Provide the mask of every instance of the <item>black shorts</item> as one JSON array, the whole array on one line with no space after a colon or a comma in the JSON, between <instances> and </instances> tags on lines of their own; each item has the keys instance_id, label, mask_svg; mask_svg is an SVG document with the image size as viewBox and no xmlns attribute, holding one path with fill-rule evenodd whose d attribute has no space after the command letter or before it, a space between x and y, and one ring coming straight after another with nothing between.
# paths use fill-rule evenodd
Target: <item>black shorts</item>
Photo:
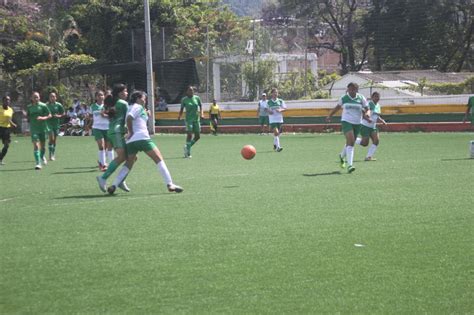
<instances>
[{"instance_id":1,"label":"black shorts","mask_svg":"<svg viewBox=\"0 0 474 315\"><path fill-rule=\"evenodd\" d=\"M218 120L218 114L211 114L210 116L211 120Z\"/></svg>"},{"instance_id":2,"label":"black shorts","mask_svg":"<svg viewBox=\"0 0 474 315\"><path fill-rule=\"evenodd\" d=\"M11 138L10 133L11 133L10 128L0 127L0 138L4 144L9 143L11 142Z\"/></svg>"}]
</instances>

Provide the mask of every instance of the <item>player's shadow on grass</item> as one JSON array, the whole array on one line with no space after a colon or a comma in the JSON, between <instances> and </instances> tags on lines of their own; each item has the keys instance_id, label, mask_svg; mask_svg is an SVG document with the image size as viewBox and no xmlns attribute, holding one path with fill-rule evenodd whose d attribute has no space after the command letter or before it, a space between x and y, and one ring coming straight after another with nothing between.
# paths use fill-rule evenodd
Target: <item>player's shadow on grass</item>
<instances>
[{"instance_id":1,"label":"player's shadow on grass","mask_svg":"<svg viewBox=\"0 0 474 315\"><path fill-rule=\"evenodd\" d=\"M444 162L449 161L447 162L451 161L455 161L470 160L474 160L474 159L470 158L457 158L453 159L442 159L440 160Z\"/></svg>"},{"instance_id":2,"label":"player's shadow on grass","mask_svg":"<svg viewBox=\"0 0 474 315\"><path fill-rule=\"evenodd\" d=\"M101 193L103 194L87 195L82 195L66 196L54 198L56 200L75 199L91 199L108 197L115 196L113 195L107 194Z\"/></svg>"},{"instance_id":3,"label":"player's shadow on grass","mask_svg":"<svg viewBox=\"0 0 474 315\"><path fill-rule=\"evenodd\" d=\"M65 167L64 169L68 170L83 169L95 169L98 167L96 166L88 166L86 167L83 166L79 167Z\"/></svg>"},{"instance_id":4,"label":"player's shadow on grass","mask_svg":"<svg viewBox=\"0 0 474 315\"><path fill-rule=\"evenodd\" d=\"M310 177L324 176L335 175L339 175L343 174L339 171L334 171L332 172L321 173L307 174L303 174L303 176Z\"/></svg>"},{"instance_id":5,"label":"player's shadow on grass","mask_svg":"<svg viewBox=\"0 0 474 315\"><path fill-rule=\"evenodd\" d=\"M72 171L56 172L52 173L52 175L65 175L80 174L96 172L95 167L94 169L90 169L85 171Z\"/></svg>"},{"instance_id":6,"label":"player's shadow on grass","mask_svg":"<svg viewBox=\"0 0 474 315\"><path fill-rule=\"evenodd\" d=\"M0 172L14 172L29 171L34 171L32 172L36 171L32 168L20 169L4 169L0 168Z\"/></svg>"}]
</instances>

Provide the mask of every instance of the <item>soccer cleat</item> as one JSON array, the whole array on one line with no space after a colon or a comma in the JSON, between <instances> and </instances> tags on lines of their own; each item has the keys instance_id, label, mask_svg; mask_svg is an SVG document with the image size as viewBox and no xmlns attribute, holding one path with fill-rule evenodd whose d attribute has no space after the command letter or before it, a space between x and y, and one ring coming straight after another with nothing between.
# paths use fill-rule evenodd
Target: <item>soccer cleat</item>
<instances>
[{"instance_id":1,"label":"soccer cleat","mask_svg":"<svg viewBox=\"0 0 474 315\"><path fill-rule=\"evenodd\" d=\"M45 166L48 162L45 156L43 156L42 161Z\"/></svg>"},{"instance_id":2,"label":"soccer cleat","mask_svg":"<svg viewBox=\"0 0 474 315\"><path fill-rule=\"evenodd\" d=\"M124 191L126 192L130 192L131 191L127 185L126 185L125 181L123 181L118 185L118 189L119 188Z\"/></svg>"},{"instance_id":3,"label":"soccer cleat","mask_svg":"<svg viewBox=\"0 0 474 315\"><path fill-rule=\"evenodd\" d=\"M180 193L184 191L185 190L181 187L177 185L173 184L171 184L167 185L167 187L169 192L173 192Z\"/></svg>"},{"instance_id":4,"label":"soccer cleat","mask_svg":"<svg viewBox=\"0 0 474 315\"><path fill-rule=\"evenodd\" d=\"M35 169L36 170L41 170L42 168L41 164L36 164Z\"/></svg>"},{"instance_id":5,"label":"soccer cleat","mask_svg":"<svg viewBox=\"0 0 474 315\"><path fill-rule=\"evenodd\" d=\"M55 160L55 155L54 154L50 156L50 160L52 161L55 161L56 159Z\"/></svg>"},{"instance_id":6,"label":"soccer cleat","mask_svg":"<svg viewBox=\"0 0 474 315\"><path fill-rule=\"evenodd\" d=\"M276 150L276 152L280 152L284 149L282 147L278 147Z\"/></svg>"},{"instance_id":7,"label":"soccer cleat","mask_svg":"<svg viewBox=\"0 0 474 315\"><path fill-rule=\"evenodd\" d=\"M273 148L273 150L276 151L277 147L274 143Z\"/></svg>"},{"instance_id":8,"label":"soccer cleat","mask_svg":"<svg viewBox=\"0 0 474 315\"><path fill-rule=\"evenodd\" d=\"M113 195L116 189L116 187L117 186L113 185L107 188L107 192L111 195Z\"/></svg>"},{"instance_id":9,"label":"soccer cleat","mask_svg":"<svg viewBox=\"0 0 474 315\"><path fill-rule=\"evenodd\" d=\"M105 193L106 191L107 193L107 189L106 180L101 177L102 176L97 176L96 179L97 179L100 190Z\"/></svg>"},{"instance_id":10,"label":"soccer cleat","mask_svg":"<svg viewBox=\"0 0 474 315\"><path fill-rule=\"evenodd\" d=\"M342 169L346 168L346 163L343 157L339 155L340 161L340 166Z\"/></svg>"},{"instance_id":11,"label":"soccer cleat","mask_svg":"<svg viewBox=\"0 0 474 315\"><path fill-rule=\"evenodd\" d=\"M367 157L366 156L365 161L376 161L376 158L372 157Z\"/></svg>"},{"instance_id":12,"label":"soccer cleat","mask_svg":"<svg viewBox=\"0 0 474 315\"><path fill-rule=\"evenodd\" d=\"M355 167L351 166L347 166L349 167L347 169L349 174L355 171Z\"/></svg>"}]
</instances>

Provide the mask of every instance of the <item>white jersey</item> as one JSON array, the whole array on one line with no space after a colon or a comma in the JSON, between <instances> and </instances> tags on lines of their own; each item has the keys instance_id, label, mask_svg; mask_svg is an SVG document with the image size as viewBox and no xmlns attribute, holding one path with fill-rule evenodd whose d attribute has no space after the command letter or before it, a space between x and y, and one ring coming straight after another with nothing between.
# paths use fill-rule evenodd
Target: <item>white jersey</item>
<instances>
[{"instance_id":1,"label":"white jersey","mask_svg":"<svg viewBox=\"0 0 474 315\"><path fill-rule=\"evenodd\" d=\"M349 94L342 96L339 100L338 105L342 106L342 112L341 121L345 121L352 124L357 124L355 125L361 124L362 117L363 113L363 110L368 108L367 101L363 95L357 93L353 99Z\"/></svg>"},{"instance_id":2,"label":"white jersey","mask_svg":"<svg viewBox=\"0 0 474 315\"><path fill-rule=\"evenodd\" d=\"M362 120L362 125L374 129L376 128L376 124L379 117L380 117L381 111L380 105L377 103L376 105L374 102L370 101L369 104L369 108L371 112L370 118L372 122L368 122L367 120L363 119Z\"/></svg>"},{"instance_id":3,"label":"white jersey","mask_svg":"<svg viewBox=\"0 0 474 315\"><path fill-rule=\"evenodd\" d=\"M278 98L275 100L271 99L267 101L268 110L270 111L268 117L269 115L269 123L283 123L283 113L277 111L277 109L285 109L287 108L285 103L282 99Z\"/></svg>"},{"instance_id":4,"label":"white jersey","mask_svg":"<svg viewBox=\"0 0 474 315\"><path fill-rule=\"evenodd\" d=\"M145 110L142 105L134 103L129 109L127 113L127 118L131 116L133 120L132 123L133 134L131 138L126 141L126 143L129 143L141 140L146 140L150 139L150 137L147 126L148 116L147 112Z\"/></svg>"},{"instance_id":5,"label":"white jersey","mask_svg":"<svg viewBox=\"0 0 474 315\"><path fill-rule=\"evenodd\" d=\"M267 107L268 109L267 100L260 100L259 103L259 116L268 116Z\"/></svg>"},{"instance_id":6,"label":"white jersey","mask_svg":"<svg viewBox=\"0 0 474 315\"><path fill-rule=\"evenodd\" d=\"M92 128L95 129L104 130L108 130L109 128L109 120L108 118L101 115L104 109L103 105L100 105L96 103L95 103L91 105L91 109L93 117L93 121Z\"/></svg>"}]
</instances>

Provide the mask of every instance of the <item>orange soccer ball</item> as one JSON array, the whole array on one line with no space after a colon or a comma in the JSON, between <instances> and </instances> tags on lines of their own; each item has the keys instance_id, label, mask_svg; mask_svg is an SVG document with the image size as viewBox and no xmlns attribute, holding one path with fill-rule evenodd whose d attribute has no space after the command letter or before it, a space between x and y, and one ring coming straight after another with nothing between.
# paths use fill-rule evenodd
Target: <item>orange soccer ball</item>
<instances>
[{"instance_id":1,"label":"orange soccer ball","mask_svg":"<svg viewBox=\"0 0 474 315\"><path fill-rule=\"evenodd\" d=\"M253 158L256 154L256 150L254 146L250 145L245 145L241 150L241 154L243 158L249 160Z\"/></svg>"}]
</instances>

